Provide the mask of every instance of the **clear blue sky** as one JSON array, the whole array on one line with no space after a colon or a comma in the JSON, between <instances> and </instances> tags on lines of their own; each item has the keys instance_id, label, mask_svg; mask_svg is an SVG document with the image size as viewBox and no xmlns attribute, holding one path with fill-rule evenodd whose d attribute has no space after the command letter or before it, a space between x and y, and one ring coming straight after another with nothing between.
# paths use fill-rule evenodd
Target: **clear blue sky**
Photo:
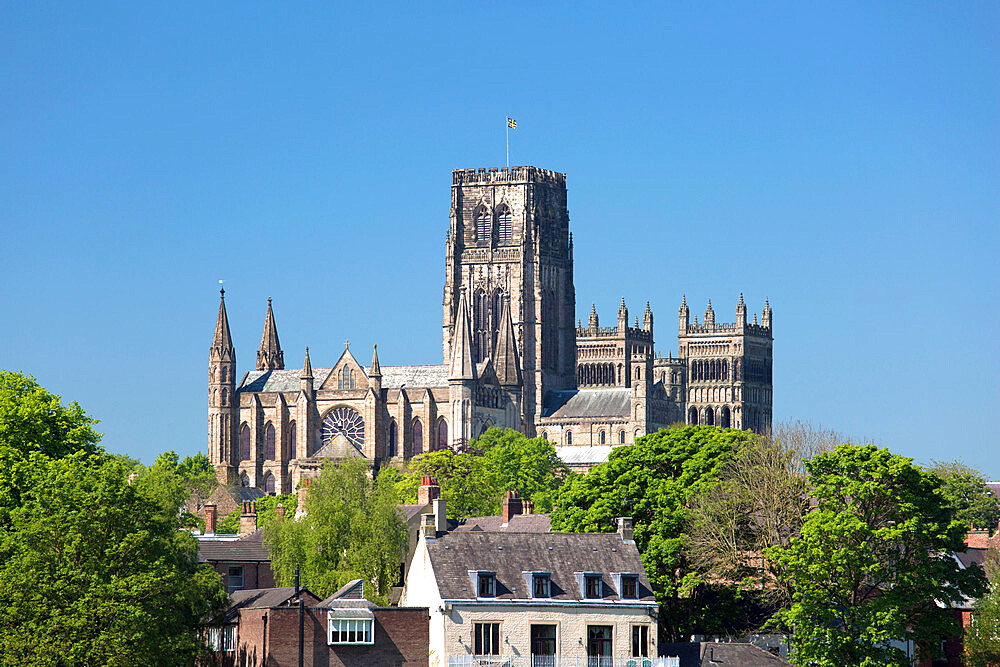
<instances>
[{"instance_id":1,"label":"clear blue sky","mask_svg":"<svg viewBox=\"0 0 1000 667\"><path fill-rule=\"evenodd\" d=\"M315 367L333 363L347 338L364 362L375 341L383 364L440 362L443 255L452 168L504 165L504 115L520 121L511 138L511 161L566 172L574 245L578 316L585 318L593 301L609 320L623 294L635 312L652 301L660 350L676 349L676 314L682 292L700 318L710 297L719 320L732 321L740 291L758 314L766 296L774 307L774 418L800 418L879 442L918 460L961 458L1000 479L997 451L1000 303L1000 7L995 3L753 3L638 4L516 3L337 3L339 8L246 3L169 3L156 6L7 2L0 9L0 367L22 370L100 419L106 447L150 461L165 448L188 454L206 449L207 358L217 307L217 280L224 277L240 372L252 368L270 295L288 365L297 367L307 344Z\"/></svg>"}]
</instances>

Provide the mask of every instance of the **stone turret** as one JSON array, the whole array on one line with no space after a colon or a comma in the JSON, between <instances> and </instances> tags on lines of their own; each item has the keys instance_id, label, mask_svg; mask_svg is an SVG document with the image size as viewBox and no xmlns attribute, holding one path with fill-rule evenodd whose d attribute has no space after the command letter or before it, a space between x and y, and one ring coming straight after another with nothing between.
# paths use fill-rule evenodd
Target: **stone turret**
<instances>
[{"instance_id":1,"label":"stone turret","mask_svg":"<svg viewBox=\"0 0 1000 667\"><path fill-rule=\"evenodd\" d=\"M473 398L477 376L476 360L473 346L471 319L467 304L465 287L461 287L454 331L452 338L452 352L449 370L449 410L448 427L452 446L461 446L470 441L472 436L472 424Z\"/></svg>"},{"instance_id":2,"label":"stone turret","mask_svg":"<svg viewBox=\"0 0 1000 667\"><path fill-rule=\"evenodd\" d=\"M736 324L738 329L741 330L746 326L747 320L747 311L742 292L741 291L737 308L737 319Z\"/></svg>"},{"instance_id":3,"label":"stone turret","mask_svg":"<svg viewBox=\"0 0 1000 667\"><path fill-rule=\"evenodd\" d=\"M279 370L284 370L283 352L280 347L277 330L272 308L272 301L269 296L263 334L257 356L257 363L256 367L258 371Z\"/></svg>"},{"instance_id":4,"label":"stone turret","mask_svg":"<svg viewBox=\"0 0 1000 667\"><path fill-rule=\"evenodd\" d=\"M772 326L772 311L768 299L765 299L765 303L763 311L762 320L762 325L766 328L770 329Z\"/></svg>"},{"instance_id":5,"label":"stone turret","mask_svg":"<svg viewBox=\"0 0 1000 667\"><path fill-rule=\"evenodd\" d=\"M625 298L622 297L618 313L618 325L619 331L623 333L627 331L628 325L628 310L625 303Z\"/></svg>"},{"instance_id":6,"label":"stone turret","mask_svg":"<svg viewBox=\"0 0 1000 667\"><path fill-rule=\"evenodd\" d=\"M510 307L509 298L505 298L503 306L501 325L494 357L494 370L501 385L509 387L520 385L522 378L513 323L510 313Z\"/></svg>"},{"instance_id":7,"label":"stone turret","mask_svg":"<svg viewBox=\"0 0 1000 667\"><path fill-rule=\"evenodd\" d=\"M714 310L711 303L711 301L709 298L708 302L705 315L705 326L709 328L713 328L715 323L715 317Z\"/></svg>"},{"instance_id":8,"label":"stone turret","mask_svg":"<svg viewBox=\"0 0 1000 667\"><path fill-rule=\"evenodd\" d=\"M592 303L592 309L588 321L588 328L591 332L595 332L599 327L599 319L596 310L596 304Z\"/></svg>"},{"instance_id":9,"label":"stone turret","mask_svg":"<svg viewBox=\"0 0 1000 667\"><path fill-rule=\"evenodd\" d=\"M686 333L689 325L690 312L686 302L686 295L682 295L682 303L679 309L678 315L679 321L679 333L682 335Z\"/></svg>"},{"instance_id":10,"label":"stone turret","mask_svg":"<svg viewBox=\"0 0 1000 667\"><path fill-rule=\"evenodd\" d=\"M209 359L209 409L208 448L210 459L216 470L217 477L220 483L230 484L235 482L236 466L238 453L236 449L238 421L238 400L236 394L236 353L233 345L224 298L224 289L220 289L220 304Z\"/></svg>"},{"instance_id":11,"label":"stone turret","mask_svg":"<svg viewBox=\"0 0 1000 667\"><path fill-rule=\"evenodd\" d=\"M377 343L373 347L373 355L370 369L368 373L371 389L377 396L381 395L382 384L381 386L382 376L377 351Z\"/></svg>"},{"instance_id":12,"label":"stone turret","mask_svg":"<svg viewBox=\"0 0 1000 667\"><path fill-rule=\"evenodd\" d=\"M649 301L647 301L646 308L644 314L642 327L644 331L651 333L653 328L653 317Z\"/></svg>"},{"instance_id":13,"label":"stone turret","mask_svg":"<svg viewBox=\"0 0 1000 667\"><path fill-rule=\"evenodd\" d=\"M311 396L313 391L313 382L314 380L308 346L306 346L302 370L300 374L301 390L308 395Z\"/></svg>"}]
</instances>

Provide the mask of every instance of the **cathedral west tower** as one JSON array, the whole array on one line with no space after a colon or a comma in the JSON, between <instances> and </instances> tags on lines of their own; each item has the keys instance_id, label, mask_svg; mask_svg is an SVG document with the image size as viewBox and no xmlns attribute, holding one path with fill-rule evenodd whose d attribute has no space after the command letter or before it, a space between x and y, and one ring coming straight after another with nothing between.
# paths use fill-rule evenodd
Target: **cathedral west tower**
<instances>
[{"instance_id":1,"label":"cathedral west tower","mask_svg":"<svg viewBox=\"0 0 1000 667\"><path fill-rule=\"evenodd\" d=\"M472 341L476 360L495 359L497 344L503 332L505 300L509 306L523 378L522 431L532 436L541 413L542 396L549 390L574 389L576 380L572 238L570 234L565 174L529 166L496 169L463 169L453 171L450 224L446 242L446 270L443 305L443 355L446 364L450 361L454 331L463 287L472 316Z\"/></svg>"}]
</instances>

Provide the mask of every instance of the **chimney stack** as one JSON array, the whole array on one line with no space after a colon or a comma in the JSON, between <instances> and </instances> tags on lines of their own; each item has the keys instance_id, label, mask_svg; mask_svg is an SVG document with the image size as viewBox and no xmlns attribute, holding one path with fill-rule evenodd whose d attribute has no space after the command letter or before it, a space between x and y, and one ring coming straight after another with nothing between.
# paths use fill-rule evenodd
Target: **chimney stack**
<instances>
[{"instance_id":1,"label":"chimney stack","mask_svg":"<svg viewBox=\"0 0 1000 667\"><path fill-rule=\"evenodd\" d=\"M437 534L436 531L435 515L429 513L421 515L421 525L420 530L425 540L436 539Z\"/></svg>"},{"instance_id":2,"label":"chimney stack","mask_svg":"<svg viewBox=\"0 0 1000 667\"><path fill-rule=\"evenodd\" d=\"M438 498L433 501L433 512L435 519L435 528L437 532L447 532L446 500Z\"/></svg>"},{"instance_id":3,"label":"chimney stack","mask_svg":"<svg viewBox=\"0 0 1000 667\"><path fill-rule=\"evenodd\" d=\"M617 519L618 533L623 541L627 543L634 542L633 520L632 517L618 517Z\"/></svg>"},{"instance_id":4,"label":"chimney stack","mask_svg":"<svg viewBox=\"0 0 1000 667\"><path fill-rule=\"evenodd\" d=\"M519 498L516 490L508 490L505 498L503 502L502 515L502 525L506 526L509 522L511 517L523 513L523 504L521 499Z\"/></svg>"},{"instance_id":5,"label":"chimney stack","mask_svg":"<svg viewBox=\"0 0 1000 667\"><path fill-rule=\"evenodd\" d=\"M243 501L240 519L240 535L242 536L253 532L257 527L257 520L256 505L254 501Z\"/></svg>"},{"instance_id":6,"label":"chimney stack","mask_svg":"<svg viewBox=\"0 0 1000 667\"><path fill-rule=\"evenodd\" d=\"M204 505L205 525L206 523L205 534L216 534L217 524L217 505L214 503L207 503Z\"/></svg>"},{"instance_id":7,"label":"chimney stack","mask_svg":"<svg viewBox=\"0 0 1000 667\"><path fill-rule=\"evenodd\" d=\"M523 501L523 514L528 515L533 514L534 510L533 505L534 505L533 501Z\"/></svg>"},{"instance_id":8,"label":"chimney stack","mask_svg":"<svg viewBox=\"0 0 1000 667\"><path fill-rule=\"evenodd\" d=\"M440 498L440 487L435 477L423 476L421 479L421 484L418 490L418 496L417 505L426 505L430 504L435 500Z\"/></svg>"}]
</instances>

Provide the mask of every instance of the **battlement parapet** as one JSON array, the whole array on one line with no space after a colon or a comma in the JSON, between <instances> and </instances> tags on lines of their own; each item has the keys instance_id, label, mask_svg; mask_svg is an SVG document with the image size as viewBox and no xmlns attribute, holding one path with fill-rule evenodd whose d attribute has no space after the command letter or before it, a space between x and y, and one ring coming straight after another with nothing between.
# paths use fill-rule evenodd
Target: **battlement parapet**
<instances>
[{"instance_id":1,"label":"battlement parapet","mask_svg":"<svg viewBox=\"0 0 1000 667\"><path fill-rule=\"evenodd\" d=\"M611 327L599 327L592 329L585 327L576 327L576 333L578 338L592 338L615 337L620 337L621 333L617 326ZM627 327L625 338L635 340L652 341L652 334L640 328Z\"/></svg>"},{"instance_id":2,"label":"battlement parapet","mask_svg":"<svg viewBox=\"0 0 1000 667\"><path fill-rule=\"evenodd\" d=\"M453 171L453 186L466 185L486 185L502 183L539 183L565 188L566 175L562 173L530 166L518 166L518 167L463 169L457 169Z\"/></svg>"},{"instance_id":3,"label":"battlement parapet","mask_svg":"<svg viewBox=\"0 0 1000 667\"><path fill-rule=\"evenodd\" d=\"M735 323L715 323L711 325L703 324L688 324L686 328L686 334L719 334L752 335L764 337L770 337L771 333L771 328L760 325L751 324L747 324L742 327Z\"/></svg>"}]
</instances>

